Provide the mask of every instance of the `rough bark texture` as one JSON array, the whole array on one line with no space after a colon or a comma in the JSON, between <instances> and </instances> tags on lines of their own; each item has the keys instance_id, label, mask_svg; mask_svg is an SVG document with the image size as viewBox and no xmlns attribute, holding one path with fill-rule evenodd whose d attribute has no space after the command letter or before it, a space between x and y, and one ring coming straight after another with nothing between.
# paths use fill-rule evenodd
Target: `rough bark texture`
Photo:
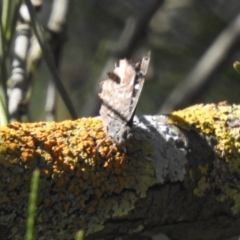
<instances>
[{"instance_id":1,"label":"rough bark texture","mask_svg":"<svg viewBox=\"0 0 240 240\"><path fill-rule=\"evenodd\" d=\"M146 239L160 232L164 233L172 239L224 239L230 236L240 234L240 220L239 216L240 204L239 183L240 159L238 151L239 141L239 126L240 108L236 106L228 106L223 103L216 105L197 105L178 112L174 112L168 116L144 116L134 120L134 137L124 146L114 146L111 140L105 137L100 118L80 119L76 121L67 121L60 123L41 123L24 124L16 123L0 128L0 204L0 221L2 228L6 234L4 239L24 239L26 214L30 178L32 172L37 166L41 171L41 177L38 208L35 233L35 239L73 239L75 232L81 228L85 229L87 239L113 239L117 237L124 239Z\"/></svg>"}]
</instances>

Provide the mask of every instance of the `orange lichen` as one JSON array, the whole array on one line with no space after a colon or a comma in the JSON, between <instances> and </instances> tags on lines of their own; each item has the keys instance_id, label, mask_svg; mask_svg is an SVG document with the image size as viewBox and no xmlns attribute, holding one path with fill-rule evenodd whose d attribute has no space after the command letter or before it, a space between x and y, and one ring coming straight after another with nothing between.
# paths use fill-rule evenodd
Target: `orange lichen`
<instances>
[{"instance_id":1,"label":"orange lichen","mask_svg":"<svg viewBox=\"0 0 240 240\"><path fill-rule=\"evenodd\" d=\"M21 212L27 204L32 171L36 168L40 169L41 175L39 190L39 203L41 211L38 215L38 223L41 222L40 226L48 227L46 222L51 221L51 217L55 216L60 212L77 212L77 221L72 221L76 228L83 227L90 222L83 219L88 219L96 212L104 219L105 213L101 211L105 203L101 201L101 197L109 196L119 194L125 189L136 189L136 195L143 191L137 189L139 185L146 191L150 185L155 184L154 170L152 164L144 159L140 150L135 154L129 154L130 158L128 159L125 151L122 147L115 144L112 139L106 136L102 121L98 118L85 118L74 121L66 121L59 123L52 122L26 123L13 123L0 128L0 163L2 167L0 169L0 181L1 195L0 199L1 207L4 211L15 212ZM116 214L123 214L122 208L118 211L122 203L115 201L110 201L111 205L107 207L108 211L112 211ZM131 209L135 201L121 200L126 205L130 205L127 209ZM150 167L136 168L141 161ZM60 226L65 229L73 227L69 225L67 226ZM136 184L144 179L143 184ZM23 213L21 218L25 218ZM56 221L59 225L61 221ZM78 225L81 222L83 226ZM124 210L126 214L128 210ZM14 221L14 217L10 221Z\"/></svg>"}]
</instances>

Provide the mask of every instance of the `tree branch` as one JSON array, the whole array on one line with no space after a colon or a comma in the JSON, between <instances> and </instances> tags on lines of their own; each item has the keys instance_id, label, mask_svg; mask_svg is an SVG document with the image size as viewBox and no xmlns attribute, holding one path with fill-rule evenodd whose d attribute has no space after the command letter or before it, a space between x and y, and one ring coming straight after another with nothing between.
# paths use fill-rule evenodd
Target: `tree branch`
<instances>
[{"instance_id":1,"label":"tree branch","mask_svg":"<svg viewBox=\"0 0 240 240\"><path fill-rule=\"evenodd\" d=\"M240 191L239 176L240 172L239 151L240 106L229 106L224 103L218 104L198 105L173 113L168 116L151 116L135 117L133 129L134 133L133 138L126 143L126 151L120 146L115 146L110 139L105 138L101 118L85 118L74 121L27 123L14 123L4 127L0 127L0 203L0 225L9 231L7 236L11 239L24 237L25 232L25 225L28 196L31 174L35 168L39 168L41 173L38 203L38 210L36 220L35 238L56 239L72 239L75 233L80 229L84 229L88 239L112 239L119 237L126 239L138 239L149 237L160 232L167 234L171 239L220 239L239 234ZM101 145L96 147L101 140Z\"/></svg>"},{"instance_id":2,"label":"tree branch","mask_svg":"<svg viewBox=\"0 0 240 240\"><path fill-rule=\"evenodd\" d=\"M69 1L67 0L54 0L53 3L50 18L47 24L48 36L48 40L51 44L51 48L53 53L55 64L58 70L59 66L61 55L60 57L66 38L66 18L68 7ZM56 119L57 92L56 86L54 80L50 79L48 82L46 100L45 106L46 118L45 116L46 121L52 121Z\"/></svg>"},{"instance_id":3,"label":"tree branch","mask_svg":"<svg viewBox=\"0 0 240 240\"><path fill-rule=\"evenodd\" d=\"M240 27L239 29L240 21L240 13L229 25L226 29L223 30L212 44L204 54L192 71L188 75L185 80L180 83L172 92L168 97L159 110L159 114L163 113L167 113L177 109L182 108L191 104L192 100L204 89L210 80L212 75L221 67L221 65L236 44L238 44L240 33Z\"/></svg>"}]
</instances>

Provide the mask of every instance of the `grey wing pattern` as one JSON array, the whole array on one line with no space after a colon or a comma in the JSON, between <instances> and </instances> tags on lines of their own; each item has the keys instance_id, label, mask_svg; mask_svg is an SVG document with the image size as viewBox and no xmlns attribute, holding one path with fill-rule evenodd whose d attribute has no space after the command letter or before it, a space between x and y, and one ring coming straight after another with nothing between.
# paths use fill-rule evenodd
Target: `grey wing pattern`
<instances>
[{"instance_id":1,"label":"grey wing pattern","mask_svg":"<svg viewBox=\"0 0 240 240\"><path fill-rule=\"evenodd\" d=\"M148 55L142 58L140 62L135 65L136 75L135 83L134 84L134 88L132 93L131 102L131 106L130 110L131 114L131 118L134 113L139 100L140 95L145 81L145 76L147 72L148 67L150 60L150 52L148 52Z\"/></svg>"},{"instance_id":2,"label":"grey wing pattern","mask_svg":"<svg viewBox=\"0 0 240 240\"><path fill-rule=\"evenodd\" d=\"M101 81L102 92L98 95L103 102L100 110L100 114L103 118L109 117L116 121L116 120L121 119L119 120L126 123L129 119L130 108L132 93L134 86L134 82L136 74L134 66L125 59L120 61L119 67L116 67L112 73L109 73L109 79Z\"/></svg>"},{"instance_id":3,"label":"grey wing pattern","mask_svg":"<svg viewBox=\"0 0 240 240\"><path fill-rule=\"evenodd\" d=\"M103 91L99 94L99 98L103 101L100 109L100 114L103 120L106 129L109 136L113 137L116 142L120 143L124 141L129 135L132 120L139 98L144 83L145 77L150 59L150 52L147 56L142 58L140 62L134 65L125 59L119 61L119 66L115 67L114 71L108 74L109 78L100 82L101 87Z\"/></svg>"}]
</instances>

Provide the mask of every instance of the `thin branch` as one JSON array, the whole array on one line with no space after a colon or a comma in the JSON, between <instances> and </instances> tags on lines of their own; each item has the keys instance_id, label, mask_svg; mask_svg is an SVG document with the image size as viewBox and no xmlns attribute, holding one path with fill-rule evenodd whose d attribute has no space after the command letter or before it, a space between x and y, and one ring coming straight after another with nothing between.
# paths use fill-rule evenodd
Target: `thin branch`
<instances>
[{"instance_id":1,"label":"thin branch","mask_svg":"<svg viewBox=\"0 0 240 240\"><path fill-rule=\"evenodd\" d=\"M56 33L60 33L63 32L66 22L66 17L68 9L69 0L54 0L53 3L52 10L47 26L48 29Z\"/></svg>"},{"instance_id":2,"label":"thin branch","mask_svg":"<svg viewBox=\"0 0 240 240\"><path fill-rule=\"evenodd\" d=\"M23 0L14 0L16 1L11 1L12 4L13 2L13 9L11 11L11 17L9 21L9 29L6 33L6 40L8 48L10 47L11 41L13 37L14 32L16 27L16 25L18 18L19 10Z\"/></svg>"},{"instance_id":3,"label":"thin branch","mask_svg":"<svg viewBox=\"0 0 240 240\"><path fill-rule=\"evenodd\" d=\"M70 98L66 91L64 86L62 83L58 73L54 62L53 57L44 37L43 38L42 30L40 26L37 21L33 7L30 0L26 0L26 4L28 8L32 23L32 27L41 47L43 54L44 58L51 73L55 82L57 88L67 108L73 119L77 119L77 116Z\"/></svg>"},{"instance_id":4,"label":"thin branch","mask_svg":"<svg viewBox=\"0 0 240 240\"><path fill-rule=\"evenodd\" d=\"M51 47L53 54L56 67L58 70L61 54L66 37L65 38L66 32L65 34L66 28L65 29L66 20L66 16L68 8L69 1L67 0L54 0L52 5L52 9L49 20L47 24L47 28L49 37L48 38L48 42L51 42ZM57 93L56 86L53 80L51 78L48 82L46 100L45 107L46 117L46 121L51 121L55 120L56 116L56 109Z\"/></svg>"},{"instance_id":5,"label":"thin branch","mask_svg":"<svg viewBox=\"0 0 240 240\"><path fill-rule=\"evenodd\" d=\"M240 34L240 13L227 28L223 30L202 57L194 68L189 74L184 81L181 81L178 86L174 89L167 99L162 105L158 113L166 113L170 112L174 109L178 109L186 106L190 104L192 99L199 93L210 80L211 77L217 69L218 69L229 54L233 47L238 42Z\"/></svg>"},{"instance_id":6,"label":"thin branch","mask_svg":"<svg viewBox=\"0 0 240 240\"><path fill-rule=\"evenodd\" d=\"M46 97L45 109L46 115L45 117L46 121L53 121L55 120L56 108L56 99L57 99L55 83L50 79L48 82L47 92Z\"/></svg>"},{"instance_id":7,"label":"thin branch","mask_svg":"<svg viewBox=\"0 0 240 240\"><path fill-rule=\"evenodd\" d=\"M31 29L29 23L20 23L17 28L17 33L15 41L14 52L11 75L10 79L8 81L8 98L9 96L8 109L10 118L10 122L16 121L20 121L22 114L20 110L20 105L25 98L26 92L28 87L28 83L26 73L26 64L28 51L31 35Z\"/></svg>"}]
</instances>

